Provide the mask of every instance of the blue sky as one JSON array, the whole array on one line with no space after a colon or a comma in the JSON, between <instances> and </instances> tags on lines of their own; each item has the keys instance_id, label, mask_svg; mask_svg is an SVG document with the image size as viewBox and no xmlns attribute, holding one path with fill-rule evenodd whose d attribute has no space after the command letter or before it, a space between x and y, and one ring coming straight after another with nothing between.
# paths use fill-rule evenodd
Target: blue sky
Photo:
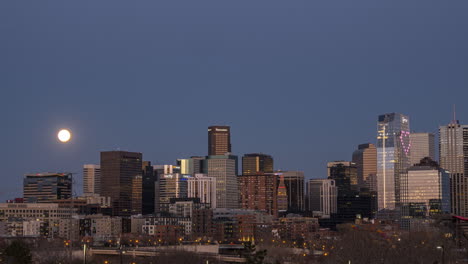
<instances>
[{"instance_id":1,"label":"blue sky","mask_svg":"<svg viewBox=\"0 0 468 264\"><path fill-rule=\"evenodd\" d=\"M253 152L273 154L277 169L304 170L307 178L326 177L326 161L348 159L359 143L375 142L377 114L399 112L409 115L412 131L437 132L437 126L450 122L452 105L456 103L458 119L468 124L468 31L468 1L351 1L347 0L325 1L121 1L85 1L1 1L0 6L0 111L2 150L0 201L22 195L22 176L27 172L56 171L75 171L80 182L82 164L99 162L99 151L118 149L143 152L144 158L156 164L174 163L174 159L207 154L207 126L216 124L232 126L233 152L238 155ZM56 142L56 132L64 126L75 133L72 142L66 145Z\"/></svg>"}]
</instances>

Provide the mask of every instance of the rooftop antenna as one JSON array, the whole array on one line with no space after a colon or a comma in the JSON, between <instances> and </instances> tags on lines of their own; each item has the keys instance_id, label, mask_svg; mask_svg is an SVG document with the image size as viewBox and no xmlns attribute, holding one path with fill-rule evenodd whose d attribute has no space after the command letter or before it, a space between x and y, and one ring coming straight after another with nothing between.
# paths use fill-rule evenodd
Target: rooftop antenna
<instances>
[{"instance_id":1,"label":"rooftop antenna","mask_svg":"<svg viewBox=\"0 0 468 264\"><path fill-rule=\"evenodd\" d=\"M454 124L458 123L456 117L456 106L457 105L453 104L453 122Z\"/></svg>"}]
</instances>

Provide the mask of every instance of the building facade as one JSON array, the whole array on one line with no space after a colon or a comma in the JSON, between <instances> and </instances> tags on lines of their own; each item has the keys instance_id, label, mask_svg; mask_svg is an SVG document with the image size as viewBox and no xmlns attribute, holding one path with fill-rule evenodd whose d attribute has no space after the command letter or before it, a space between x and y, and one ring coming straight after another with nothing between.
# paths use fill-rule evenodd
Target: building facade
<instances>
[{"instance_id":1,"label":"building facade","mask_svg":"<svg viewBox=\"0 0 468 264\"><path fill-rule=\"evenodd\" d=\"M451 180L451 213L461 216L468 217L468 125L460 125L458 121L453 121L446 126L439 126L439 155L441 168L449 171Z\"/></svg>"},{"instance_id":2,"label":"building facade","mask_svg":"<svg viewBox=\"0 0 468 264\"><path fill-rule=\"evenodd\" d=\"M100 165L90 164L87 164L83 165L83 193L85 196L88 195L92 195L96 194L99 195L101 190L101 180Z\"/></svg>"},{"instance_id":3,"label":"building facade","mask_svg":"<svg viewBox=\"0 0 468 264\"><path fill-rule=\"evenodd\" d=\"M239 181L241 202L241 208L262 211L272 215L277 216L278 214L278 201L277 197L278 189L278 184L279 180L277 175L266 174L262 173L258 173L257 175L242 175L238 177Z\"/></svg>"},{"instance_id":4,"label":"building facade","mask_svg":"<svg viewBox=\"0 0 468 264\"><path fill-rule=\"evenodd\" d=\"M303 212L305 209L304 185L304 173L301 171L276 171L276 173L282 175L284 180L284 185L285 183L288 199L288 212L292 213L296 213Z\"/></svg>"},{"instance_id":5,"label":"building facade","mask_svg":"<svg viewBox=\"0 0 468 264\"><path fill-rule=\"evenodd\" d=\"M56 200L67 199L71 198L72 190L72 177L71 173L38 173L36 174L25 174L23 182L23 193L24 201L28 203L45 202Z\"/></svg>"},{"instance_id":6,"label":"building facade","mask_svg":"<svg viewBox=\"0 0 468 264\"><path fill-rule=\"evenodd\" d=\"M311 179L306 183L307 211L314 213L314 215L316 211L323 218L329 218L332 213L337 213L337 188L334 180L330 179Z\"/></svg>"},{"instance_id":7,"label":"building facade","mask_svg":"<svg viewBox=\"0 0 468 264\"><path fill-rule=\"evenodd\" d=\"M230 130L230 126L210 126L208 129L208 155L211 156L226 155L226 153L231 153Z\"/></svg>"},{"instance_id":8,"label":"building facade","mask_svg":"<svg viewBox=\"0 0 468 264\"><path fill-rule=\"evenodd\" d=\"M177 173L172 174L164 174L160 176L157 184L158 188L157 196L159 209L158 212L169 212L169 207L171 198L188 198L188 181L191 176L184 175Z\"/></svg>"},{"instance_id":9,"label":"building facade","mask_svg":"<svg viewBox=\"0 0 468 264\"><path fill-rule=\"evenodd\" d=\"M216 194L216 178L212 177L208 177L204 174L195 174L194 177L188 178L188 198L199 198L201 203L209 204L211 208L217 208L216 199L217 195Z\"/></svg>"},{"instance_id":10,"label":"building facade","mask_svg":"<svg viewBox=\"0 0 468 264\"><path fill-rule=\"evenodd\" d=\"M357 150L353 152L352 158L352 162L356 164L357 170L357 180L359 188L367 188L373 191L377 191L376 179L377 175L377 150L374 144L367 143L365 144L360 144Z\"/></svg>"},{"instance_id":11,"label":"building facade","mask_svg":"<svg viewBox=\"0 0 468 264\"><path fill-rule=\"evenodd\" d=\"M264 154L258 153L253 153L249 154L245 154L242 158L242 174L245 175L255 175L258 173L273 173L273 160L272 156Z\"/></svg>"},{"instance_id":12,"label":"building facade","mask_svg":"<svg viewBox=\"0 0 468 264\"><path fill-rule=\"evenodd\" d=\"M234 209L239 208L239 189L237 175L237 156L230 155L228 156L220 155L222 156L208 156L205 162L206 173L208 177L212 177L216 179L216 204L217 208L227 208Z\"/></svg>"},{"instance_id":13,"label":"building facade","mask_svg":"<svg viewBox=\"0 0 468 264\"><path fill-rule=\"evenodd\" d=\"M411 166L421 163L420 162L423 158L428 157L435 161L435 138L433 133L410 133L411 151L410 162Z\"/></svg>"},{"instance_id":14,"label":"building facade","mask_svg":"<svg viewBox=\"0 0 468 264\"><path fill-rule=\"evenodd\" d=\"M378 203L378 210L388 209L393 210L399 207L401 201L400 184L400 177L405 174L410 165L410 151L411 147L410 138L410 128L409 117L398 113L386 113L388 114L379 115L378 119L377 156L377 181Z\"/></svg>"},{"instance_id":15,"label":"building facade","mask_svg":"<svg viewBox=\"0 0 468 264\"><path fill-rule=\"evenodd\" d=\"M112 202L113 212L114 216L130 216L133 210L132 193L134 178L142 175L142 154L137 152L115 151L106 151L101 153L101 196L110 197Z\"/></svg>"}]
</instances>

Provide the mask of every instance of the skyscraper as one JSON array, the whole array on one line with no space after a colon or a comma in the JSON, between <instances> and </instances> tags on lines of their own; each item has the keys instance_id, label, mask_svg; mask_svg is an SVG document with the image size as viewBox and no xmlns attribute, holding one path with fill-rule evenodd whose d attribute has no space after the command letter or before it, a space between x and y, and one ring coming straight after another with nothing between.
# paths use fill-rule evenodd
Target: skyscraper
<instances>
[{"instance_id":1,"label":"skyscraper","mask_svg":"<svg viewBox=\"0 0 468 264\"><path fill-rule=\"evenodd\" d=\"M393 210L400 205L400 179L402 174L406 173L406 169L410 167L410 150L411 146L410 139L410 129L409 118L404 115L396 113L386 113L388 114L379 115L378 119L377 156L377 180L378 202L378 210L386 209Z\"/></svg>"},{"instance_id":2,"label":"skyscraper","mask_svg":"<svg viewBox=\"0 0 468 264\"><path fill-rule=\"evenodd\" d=\"M357 150L353 152L352 158L352 162L356 164L357 170L357 178L358 184L360 188L368 188L372 191L377 191L376 179L377 175L377 151L376 146L370 143L360 144Z\"/></svg>"},{"instance_id":3,"label":"skyscraper","mask_svg":"<svg viewBox=\"0 0 468 264\"><path fill-rule=\"evenodd\" d=\"M132 187L137 187L132 184L134 182L134 178L142 174L142 153L119 151L106 151L101 153L101 196L110 197L113 208L113 214L117 216L129 216L133 210L132 205Z\"/></svg>"},{"instance_id":4,"label":"skyscraper","mask_svg":"<svg viewBox=\"0 0 468 264\"><path fill-rule=\"evenodd\" d=\"M183 175L178 173L174 173L172 174L166 174L160 175L158 180L157 187L158 185L159 212L169 212L169 206L171 198L188 198L188 181L190 176Z\"/></svg>"},{"instance_id":5,"label":"skyscraper","mask_svg":"<svg viewBox=\"0 0 468 264\"><path fill-rule=\"evenodd\" d=\"M83 167L83 193L86 197L86 195L100 194L101 184L101 178L100 165L89 164L85 164Z\"/></svg>"},{"instance_id":6,"label":"skyscraper","mask_svg":"<svg viewBox=\"0 0 468 264\"><path fill-rule=\"evenodd\" d=\"M332 213L337 213L337 188L334 180L330 179L310 179L306 185L307 211L312 212L320 212L323 218L329 218Z\"/></svg>"},{"instance_id":7,"label":"skyscraper","mask_svg":"<svg viewBox=\"0 0 468 264\"><path fill-rule=\"evenodd\" d=\"M67 199L71 199L72 189L72 179L70 173L39 173L35 174L25 174L23 182L23 197L25 201L29 203L42 202L47 202L51 200Z\"/></svg>"},{"instance_id":8,"label":"skyscraper","mask_svg":"<svg viewBox=\"0 0 468 264\"><path fill-rule=\"evenodd\" d=\"M216 178L216 192L217 198L216 200L217 208L229 208L234 209L239 208L239 192L237 174L237 156L229 155L230 156L220 155L214 156L208 156L205 160L204 168L206 169L206 173L208 177Z\"/></svg>"},{"instance_id":9,"label":"skyscraper","mask_svg":"<svg viewBox=\"0 0 468 264\"><path fill-rule=\"evenodd\" d=\"M208 156L221 155L226 155L226 153L231 153L230 130L230 126L210 126L208 129Z\"/></svg>"},{"instance_id":10,"label":"skyscraper","mask_svg":"<svg viewBox=\"0 0 468 264\"><path fill-rule=\"evenodd\" d=\"M428 157L435 161L435 147L434 134L430 133L410 133L411 151L410 162L411 166L419 163L423 158Z\"/></svg>"},{"instance_id":11,"label":"skyscraper","mask_svg":"<svg viewBox=\"0 0 468 264\"><path fill-rule=\"evenodd\" d=\"M242 175L238 177L239 181L241 201L241 208L245 209L249 209L263 211L269 214L276 216L278 215L278 201L277 197L278 189L278 184L279 180L277 175L266 174L262 173L258 173L255 175Z\"/></svg>"},{"instance_id":12,"label":"skyscraper","mask_svg":"<svg viewBox=\"0 0 468 264\"><path fill-rule=\"evenodd\" d=\"M446 126L439 126L439 150L440 166L444 169L450 171L451 185L451 212L456 215L468 217L468 125L460 125L459 122L454 120Z\"/></svg>"},{"instance_id":13,"label":"skyscraper","mask_svg":"<svg viewBox=\"0 0 468 264\"><path fill-rule=\"evenodd\" d=\"M192 156L191 158L187 159L177 159L177 164L180 168L180 174L191 175L199 174L203 173L203 160L206 158L204 157Z\"/></svg>"},{"instance_id":14,"label":"skyscraper","mask_svg":"<svg viewBox=\"0 0 468 264\"><path fill-rule=\"evenodd\" d=\"M245 154L242 159L242 169L243 175L255 175L258 173L273 173L273 160L272 156L264 154L258 153L253 153L249 154Z\"/></svg>"},{"instance_id":15,"label":"skyscraper","mask_svg":"<svg viewBox=\"0 0 468 264\"><path fill-rule=\"evenodd\" d=\"M153 167L149 161L144 161L142 164L142 214L146 215L147 214L154 214L155 210L156 188L157 176L155 171Z\"/></svg>"},{"instance_id":16,"label":"skyscraper","mask_svg":"<svg viewBox=\"0 0 468 264\"><path fill-rule=\"evenodd\" d=\"M304 172L300 171L276 171L276 173L281 174L283 177L288 199L288 212L293 213L299 213L305 211L304 185Z\"/></svg>"}]
</instances>

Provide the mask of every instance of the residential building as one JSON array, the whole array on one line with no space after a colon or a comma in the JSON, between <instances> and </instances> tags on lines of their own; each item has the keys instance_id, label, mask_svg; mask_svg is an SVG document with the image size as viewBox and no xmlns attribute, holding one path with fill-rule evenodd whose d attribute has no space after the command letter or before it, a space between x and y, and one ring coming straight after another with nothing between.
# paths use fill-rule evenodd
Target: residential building
<instances>
[{"instance_id":1,"label":"residential building","mask_svg":"<svg viewBox=\"0 0 468 264\"><path fill-rule=\"evenodd\" d=\"M278 199L277 195L278 191L278 184L279 180L277 175L265 174L260 172L255 175L241 175L238 177L240 189L241 205L241 209L250 209L254 210L263 211L274 216L278 216Z\"/></svg>"}]
</instances>

